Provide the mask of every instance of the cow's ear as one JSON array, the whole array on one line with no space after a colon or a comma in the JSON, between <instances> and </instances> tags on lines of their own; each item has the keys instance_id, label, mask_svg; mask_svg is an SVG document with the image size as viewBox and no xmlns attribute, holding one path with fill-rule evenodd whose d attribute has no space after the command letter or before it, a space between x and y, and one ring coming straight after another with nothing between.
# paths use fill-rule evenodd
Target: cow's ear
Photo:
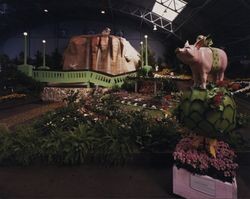
<instances>
[{"instance_id":1,"label":"cow's ear","mask_svg":"<svg viewBox=\"0 0 250 199\"><path fill-rule=\"evenodd\" d=\"M198 40L194 45L197 49L201 49L199 48L205 46L205 39L200 39L202 40Z\"/></svg>"}]
</instances>

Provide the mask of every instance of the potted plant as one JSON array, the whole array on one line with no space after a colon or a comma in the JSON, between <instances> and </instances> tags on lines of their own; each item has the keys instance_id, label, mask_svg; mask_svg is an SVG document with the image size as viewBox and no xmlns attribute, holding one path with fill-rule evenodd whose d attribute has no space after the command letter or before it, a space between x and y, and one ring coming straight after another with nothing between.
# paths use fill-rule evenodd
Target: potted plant
<instances>
[{"instance_id":1,"label":"potted plant","mask_svg":"<svg viewBox=\"0 0 250 199\"><path fill-rule=\"evenodd\" d=\"M199 136L191 136L182 139L176 146L175 150L173 154L174 159L173 176L173 192L178 195L179 195L188 199L198 199L215 198L236 199L237 197L236 170L238 165L235 161L236 156L233 150L229 146L228 144L222 141L216 141L215 151L215 155L210 154L211 139Z\"/></svg>"}]
</instances>

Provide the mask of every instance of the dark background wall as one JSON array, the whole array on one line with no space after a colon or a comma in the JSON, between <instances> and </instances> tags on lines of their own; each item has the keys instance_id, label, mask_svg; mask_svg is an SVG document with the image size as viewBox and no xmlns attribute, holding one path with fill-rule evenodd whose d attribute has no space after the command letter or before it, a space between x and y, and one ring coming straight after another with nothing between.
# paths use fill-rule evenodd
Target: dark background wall
<instances>
[{"instance_id":1,"label":"dark background wall","mask_svg":"<svg viewBox=\"0 0 250 199\"><path fill-rule=\"evenodd\" d=\"M37 50L42 51L42 40L45 39L46 41L46 53L49 54L56 48L62 53L67 45L69 40L72 36L84 34L96 34L100 33L106 27L110 27L112 31L111 34L114 35L119 35L122 33L124 38L126 38L132 45L136 49L140 52L140 41L144 41L144 35L146 34L149 36L148 41L150 49L155 53L156 60L159 57L164 58L165 47L160 37L157 36L157 33L153 32L148 25L137 22L122 19L117 21L115 25L111 22L101 22L90 20L86 20L63 21L55 23L44 23L40 25L38 24L25 30L21 29L16 30L0 41L0 52L7 54L10 58L14 58L18 56L20 52L24 50L24 40L23 31L27 31L29 35L28 36L28 55L33 58Z\"/></svg>"}]
</instances>

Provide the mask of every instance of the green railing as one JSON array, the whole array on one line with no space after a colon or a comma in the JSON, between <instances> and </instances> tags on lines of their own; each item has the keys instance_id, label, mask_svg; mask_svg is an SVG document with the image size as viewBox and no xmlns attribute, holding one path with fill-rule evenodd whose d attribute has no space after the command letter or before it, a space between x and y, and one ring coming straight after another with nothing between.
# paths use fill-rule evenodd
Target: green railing
<instances>
[{"instance_id":1,"label":"green railing","mask_svg":"<svg viewBox=\"0 0 250 199\"><path fill-rule=\"evenodd\" d=\"M42 82L53 83L93 83L93 84L105 87L111 87L115 85L120 86L122 85L124 81L127 76L136 76L136 72L133 72L114 76L112 75L101 73L102 72L83 70L85 71L61 71L39 70L33 70L33 67L28 65L20 65L22 66L18 66L18 69L25 74L33 78L38 81Z\"/></svg>"}]
</instances>

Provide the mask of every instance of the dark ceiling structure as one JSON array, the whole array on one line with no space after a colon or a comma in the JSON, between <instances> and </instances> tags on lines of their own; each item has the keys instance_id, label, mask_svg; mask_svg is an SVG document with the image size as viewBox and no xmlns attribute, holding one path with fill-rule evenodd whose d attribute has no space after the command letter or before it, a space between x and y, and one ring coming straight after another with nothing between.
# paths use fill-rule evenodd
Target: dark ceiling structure
<instances>
[{"instance_id":1,"label":"dark ceiling structure","mask_svg":"<svg viewBox=\"0 0 250 199\"><path fill-rule=\"evenodd\" d=\"M152 26L155 22L146 17L152 10L155 0L59 0L2 0L0 3L0 37L4 37L15 29L20 29L24 30L30 28L35 25L45 23L65 20L94 19L101 22L108 21L114 24L119 23L119 19L133 20L140 25L144 24L149 31L153 31ZM198 34L202 34L206 35L210 34L213 39L215 46L223 47L233 56L247 56L250 49L250 1L246 0L186 0L187 5L176 19L172 22L164 21L164 27L159 26L155 34L158 34L160 40L164 41L169 47L174 48L183 44L188 38L192 44ZM100 10L106 10L105 16L100 14ZM43 9L47 9L49 12L45 13ZM168 1L176 1L174 0L165 0Z\"/></svg>"}]
</instances>

